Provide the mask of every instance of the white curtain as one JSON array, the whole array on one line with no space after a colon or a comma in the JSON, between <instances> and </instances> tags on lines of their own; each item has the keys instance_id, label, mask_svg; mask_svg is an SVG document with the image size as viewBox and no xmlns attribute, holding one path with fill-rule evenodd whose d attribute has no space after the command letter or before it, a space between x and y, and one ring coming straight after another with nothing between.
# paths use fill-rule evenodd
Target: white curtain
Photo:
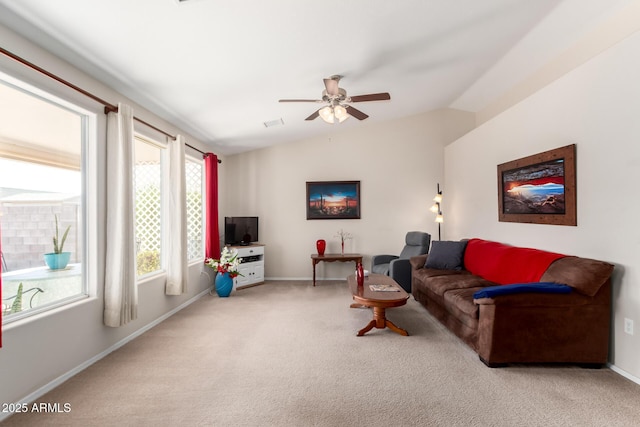
<instances>
[{"instance_id":1,"label":"white curtain","mask_svg":"<svg viewBox=\"0 0 640 427\"><path fill-rule=\"evenodd\" d=\"M169 140L169 214L167 219L168 223L168 233L165 233L167 241L167 279L165 291L166 295L180 295L187 291L187 229L186 196L185 157L185 142L183 136L177 135L175 140Z\"/></svg>"},{"instance_id":2,"label":"white curtain","mask_svg":"<svg viewBox=\"0 0 640 427\"><path fill-rule=\"evenodd\" d=\"M104 298L105 302L104 317L105 326L119 327L137 318L138 299L136 279L136 258L134 236L134 205L133 184L134 138L133 111L128 105L118 104L118 113L110 112L107 117L107 155L106 262Z\"/></svg>"}]
</instances>

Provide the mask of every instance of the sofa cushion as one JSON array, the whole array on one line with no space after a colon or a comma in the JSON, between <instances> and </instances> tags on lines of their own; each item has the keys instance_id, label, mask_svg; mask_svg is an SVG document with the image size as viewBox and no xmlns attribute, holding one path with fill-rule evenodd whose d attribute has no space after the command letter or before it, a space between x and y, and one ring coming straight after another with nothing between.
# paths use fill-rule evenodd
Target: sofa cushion
<instances>
[{"instance_id":1,"label":"sofa cushion","mask_svg":"<svg viewBox=\"0 0 640 427\"><path fill-rule=\"evenodd\" d=\"M458 275L442 275L429 278L427 286L434 294L441 296L446 292L450 290L459 289L475 288L479 287L494 286L495 284L480 277L469 274L460 274Z\"/></svg>"},{"instance_id":2,"label":"sofa cushion","mask_svg":"<svg viewBox=\"0 0 640 427\"><path fill-rule=\"evenodd\" d=\"M614 266L606 262L591 259L569 256L554 261L543 275L540 280L561 283L565 283L585 295L593 297L610 277L613 271Z\"/></svg>"},{"instance_id":3,"label":"sofa cushion","mask_svg":"<svg viewBox=\"0 0 640 427\"><path fill-rule=\"evenodd\" d=\"M476 329L478 326L478 314L479 306L473 302L473 294L482 289L478 287L472 287L474 288L448 290L444 294L444 303L446 310L462 323L471 328Z\"/></svg>"},{"instance_id":4,"label":"sofa cushion","mask_svg":"<svg viewBox=\"0 0 640 427\"><path fill-rule=\"evenodd\" d=\"M463 275L470 275L472 274L465 270L457 271L459 270L446 270L436 269L420 268L420 269L412 271L412 275L421 281L427 280L429 278L437 276L458 275L456 276Z\"/></svg>"},{"instance_id":5,"label":"sofa cushion","mask_svg":"<svg viewBox=\"0 0 640 427\"><path fill-rule=\"evenodd\" d=\"M464 253L467 242L466 240L462 241L433 241L431 244L431 248L425 264L425 268L441 269L448 270L462 270Z\"/></svg>"},{"instance_id":6,"label":"sofa cushion","mask_svg":"<svg viewBox=\"0 0 640 427\"><path fill-rule=\"evenodd\" d=\"M503 285L517 283L540 282L542 276L552 262L566 256L564 255L535 249L516 247L500 243L478 239L469 239L464 256L464 265L467 270L490 281Z\"/></svg>"}]
</instances>

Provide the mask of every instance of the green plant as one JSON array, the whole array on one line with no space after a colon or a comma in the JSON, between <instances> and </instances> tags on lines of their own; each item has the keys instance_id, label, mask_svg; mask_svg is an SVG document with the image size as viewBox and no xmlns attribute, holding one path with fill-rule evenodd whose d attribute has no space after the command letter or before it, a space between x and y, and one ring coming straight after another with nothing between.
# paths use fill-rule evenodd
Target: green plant
<instances>
[{"instance_id":1,"label":"green plant","mask_svg":"<svg viewBox=\"0 0 640 427\"><path fill-rule=\"evenodd\" d=\"M55 236L53 237L54 253L58 254L62 253L64 244L68 234L71 226L69 225L66 229L60 241L59 236L58 216L55 214Z\"/></svg>"},{"instance_id":2,"label":"green plant","mask_svg":"<svg viewBox=\"0 0 640 427\"><path fill-rule=\"evenodd\" d=\"M16 313L22 311L22 299L23 289L23 285L22 281L19 285L16 296L9 312L9 314Z\"/></svg>"},{"instance_id":3,"label":"green plant","mask_svg":"<svg viewBox=\"0 0 640 427\"><path fill-rule=\"evenodd\" d=\"M38 293L44 293L44 290L36 287L23 291L23 284L21 281L16 292L16 295L5 299L4 301L9 301L13 298L13 302L10 306L3 304L3 315L8 315L18 313L23 310L23 299L28 293L33 291L33 295L31 297L29 301L29 307L33 309L33 301L35 297Z\"/></svg>"},{"instance_id":4,"label":"green plant","mask_svg":"<svg viewBox=\"0 0 640 427\"><path fill-rule=\"evenodd\" d=\"M147 251L142 251L137 254L137 276L141 276L148 273L156 271L160 269L160 255L158 251L145 250Z\"/></svg>"}]
</instances>

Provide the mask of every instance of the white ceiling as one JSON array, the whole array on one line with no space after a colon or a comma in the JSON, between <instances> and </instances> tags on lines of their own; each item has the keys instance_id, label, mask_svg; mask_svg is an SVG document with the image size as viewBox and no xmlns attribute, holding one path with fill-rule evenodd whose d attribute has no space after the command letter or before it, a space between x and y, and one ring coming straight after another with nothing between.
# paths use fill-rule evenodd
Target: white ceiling
<instances>
[{"instance_id":1,"label":"white ceiling","mask_svg":"<svg viewBox=\"0 0 640 427\"><path fill-rule=\"evenodd\" d=\"M476 111L561 52L629 0L326 0L322 1L268 0L133 0L0 0L0 22L77 66L197 138L221 154L231 154L310 137L446 107ZM278 103L281 98L319 99L324 86L321 80L335 74L344 75L340 85L350 96L389 91L392 100L356 104L357 108L370 115L364 123L352 118L341 124L328 125L320 119L305 121L319 106L313 103ZM285 125L266 128L263 122L282 119Z\"/></svg>"}]
</instances>

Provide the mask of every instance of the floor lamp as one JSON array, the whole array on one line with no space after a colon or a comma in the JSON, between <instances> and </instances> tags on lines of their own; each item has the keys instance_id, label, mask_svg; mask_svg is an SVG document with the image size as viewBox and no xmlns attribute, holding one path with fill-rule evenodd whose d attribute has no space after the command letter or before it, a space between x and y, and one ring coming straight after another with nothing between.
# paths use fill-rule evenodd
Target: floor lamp
<instances>
[{"instance_id":1,"label":"floor lamp","mask_svg":"<svg viewBox=\"0 0 640 427\"><path fill-rule=\"evenodd\" d=\"M438 223L438 240L441 240L441 223L443 223L443 217L441 209L442 195L442 191L440 190L439 183L437 183L437 195L433 198L434 204L430 209L430 211L436 214L435 222Z\"/></svg>"}]
</instances>

